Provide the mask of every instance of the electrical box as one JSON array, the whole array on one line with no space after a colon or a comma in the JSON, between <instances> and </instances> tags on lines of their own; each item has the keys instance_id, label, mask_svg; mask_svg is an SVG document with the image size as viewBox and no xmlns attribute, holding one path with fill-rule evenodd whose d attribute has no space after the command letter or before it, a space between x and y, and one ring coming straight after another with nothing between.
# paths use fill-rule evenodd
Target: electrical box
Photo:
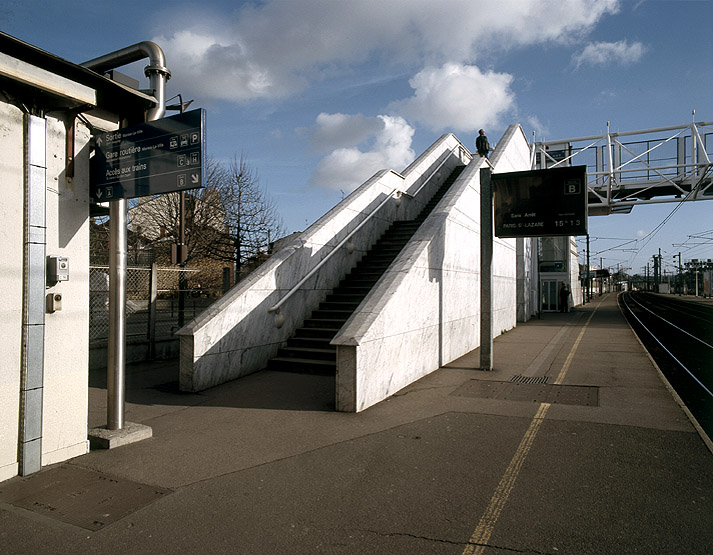
<instances>
[{"instance_id":1,"label":"electrical box","mask_svg":"<svg viewBox=\"0 0 713 555\"><path fill-rule=\"evenodd\" d=\"M69 281L69 262L67 257L55 256L49 256L47 260L47 282L50 284L55 284L62 281Z\"/></svg>"},{"instance_id":2,"label":"electrical box","mask_svg":"<svg viewBox=\"0 0 713 555\"><path fill-rule=\"evenodd\" d=\"M62 295L59 293L49 293L47 296L47 313L53 313L57 311L62 310Z\"/></svg>"}]
</instances>

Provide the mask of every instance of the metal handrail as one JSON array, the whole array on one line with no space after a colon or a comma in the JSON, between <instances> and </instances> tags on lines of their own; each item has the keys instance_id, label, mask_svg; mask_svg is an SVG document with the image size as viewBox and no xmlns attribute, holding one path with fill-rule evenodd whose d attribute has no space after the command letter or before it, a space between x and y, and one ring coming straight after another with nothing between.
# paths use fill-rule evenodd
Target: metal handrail
<instances>
[{"instance_id":1,"label":"metal handrail","mask_svg":"<svg viewBox=\"0 0 713 555\"><path fill-rule=\"evenodd\" d=\"M416 192L412 194L406 193L394 188L381 203L373 209L361 223L356 227L341 241L303 278L291 288L289 292L274 305L267 309L269 313L279 313L280 307L305 283L343 246L352 238L354 234L362 228L376 213L379 209L383 206L393 197L395 193L399 193L410 198L414 198L441 168L451 156L446 156L436 169L430 173ZM452 148L448 154L453 154L456 149L465 147L459 144Z\"/></svg>"},{"instance_id":2,"label":"metal handrail","mask_svg":"<svg viewBox=\"0 0 713 555\"><path fill-rule=\"evenodd\" d=\"M423 182L421 186L412 194L404 192L402 194L410 198L415 198L418 194L426 185L430 180L441 168L450 157L451 156L446 156L442 162L438 166L435 170L433 170ZM449 155L454 154L456 149L460 149L464 152L467 152L472 160L472 155L460 144L455 146L449 151Z\"/></svg>"},{"instance_id":3,"label":"metal handrail","mask_svg":"<svg viewBox=\"0 0 713 555\"><path fill-rule=\"evenodd\" d=\"M279 312L280 307L287 300L307 281L323 266L326 261L351 239L352 236L358 231L372 218L375 213L393 197L394 193L399 192L399 189L393 189L382 202L369 213L366 218L329 252L305 277L292 287L288 293L273 306L267 309L269 313L275 312Z\"/></svg>"}]
</instances>

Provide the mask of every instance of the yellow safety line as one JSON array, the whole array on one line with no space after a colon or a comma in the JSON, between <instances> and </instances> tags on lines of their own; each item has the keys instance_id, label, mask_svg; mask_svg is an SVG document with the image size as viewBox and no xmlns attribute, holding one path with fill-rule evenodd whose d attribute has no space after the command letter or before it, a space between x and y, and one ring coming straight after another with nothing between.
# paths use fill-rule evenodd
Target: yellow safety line
<instances>
[{"instance_id":1,"label":"yellow safety line","mask_svg":"<svg viewBox=\"0 0 713 555\"><path fill-rule=\"evenodd\" d=\"M509 496L538 431L551 405L547 403L542 403L520 443L517 450L491 499L488 508L481 518L479 523L472 535L468 545L463 552L463 555L473 555L482 554L487 546L490 537Z\"/></svg>"},{"instance_id":2,"label":"yellow safety line","mask_svg":"<svg viewBox=\"0 0 713 555\"><path fill-rule=\"evenodd\" d=\"M551 405L547 403L542 403L529 426L491 499L487 509L481 518L462 555L480 555L484 553L496 524L513 488L523 464L529 452L542 423ZM576 340L554 384L559 384L563 381L582 338L596 311L605 299L601 300L587 320Z\"/></svg>"},{"instance_id":3,"label":"yellow safety line","mask_svg":"<svg viewBox=\"0 0 713 555\"><path fill-rule=\"evenodd\" d=\"M582 339L584 334L594 315L602 303L604 299L602 299L592 312L582 328L563 366L553 384L558 385L562 383L568 371L576 351Z\"/></svg>"}]
</instances>

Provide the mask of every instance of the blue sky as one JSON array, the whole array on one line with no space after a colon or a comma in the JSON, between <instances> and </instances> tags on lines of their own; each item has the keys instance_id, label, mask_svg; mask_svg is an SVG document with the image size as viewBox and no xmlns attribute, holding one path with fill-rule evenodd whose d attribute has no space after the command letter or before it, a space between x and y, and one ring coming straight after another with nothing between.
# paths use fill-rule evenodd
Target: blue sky
<instances>
[{"instance_id":1,"label":"blue sky","mask_svg":"<svg viewBox=\"0 0 713 555\"><path fill-rule=\"evenodd\" d=\"M713 121L713 0L496 0L299 0L170 2L125 0L121 2L6 0L0 11L0 30L76 63L146 40L154 40L163 48L173 76L168 85L168 96L180 93L208 111L208 153L220 161L244 154L277 204L287 232L303 229L381 167L400 171L444 132L453 132L471 149L480 126L495 143L510 123L520 123L528 137L550 140L603 133L609 120L613 130L626 131L689 123L695 108L697 121ZM674 204L636 207L630 215L590 218L591 251L606 267L619 265L639 273L660 247L667 263L681 250L684 259L713 257L713 201L684 204L653 237L649 234L676 208ZM143 80L141 62L121 70ZM612 248L629 239L635 241L624 248ZM703 234L712 240L688 239Z\"/></svg>"}]
</instances>

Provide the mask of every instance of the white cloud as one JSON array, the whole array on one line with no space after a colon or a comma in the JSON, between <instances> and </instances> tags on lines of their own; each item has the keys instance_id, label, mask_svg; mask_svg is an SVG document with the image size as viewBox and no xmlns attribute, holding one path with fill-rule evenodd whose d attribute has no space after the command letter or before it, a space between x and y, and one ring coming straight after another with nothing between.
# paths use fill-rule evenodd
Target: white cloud
<instances>
[{"instance_id":1,"label":"white cloud","mask_svg":"<svg viewBox=\"0 0 713 555\"><path fill-rule=\"evenodd\" d=\"M309 184L343 191L349 193L379 170L390 169L401 170L414 160L415 154L411 147L414 130L403 118L382 115L372 119L380 123L379 129L363 139L369 142L362 146L363 150L355 146L337 148L320 161ZM324 122L326 114L319 114ZM350 116L344 116L347 120Z\"/></svg>"},{"instance_id":2,"label":"white cloud","mask_svg":"<svg viewBox=\"0 0 713 555\"><path fill-rule=\"evenodd\" d=\"M539 140L543 140L549 133L549 129L541 122L537 116L527 116L527 122L535 133Z\"/></svg>"},{"instance_id":3,"label":"white cloud","mask_svg":"<svg viewBox=\"0 0 713 555\"><path fill-rule=\"evenodd\" d=\"M332 1L314 0L286 1L266 0L260 3L247 3L233 13L210 14L210 4L206 3L197 11L160 14L163 34L153 39L166 51L167 63L173 73L173 86L185 93L206 99L215 98L242 102L260 98L271 99L290 96L304 90L311 83L368 61L380 64L386 71L395 65L410 67L439 66L448 63L471 64L499 50L551 41L569 42L587 32L605 15L618 11L618 0L503 0L496 2L476 2L472 0L392 0L384 2L369 0Z\"/></svg>"},{"instance_id":4,"label":"white cloud","mask_svg":"<svg viewBox=\"0 0 713 555\"><path fill-rule=\"evenodd\" d=\"M406 117L412 121L417 121L437 131L446 129L468 132L494 125L498 122L499 116L511 108L515 98L510 88L513 78L510 74L491 72L483 73L477 66L448 63L440 67L427 67L412 78L409 82L415 92L411 98L390 104L390 110Z\"/></svg>"},{"instance_id":5,"label":"white cloud","mask_svg":"<svg viewBox=\"0 0 713 555\"><path fill-rule=\"evenodd\" d=\"M573 56L572 61L578 69L582 65L603 65L612 64L625 65L637 62L641 59L646 51L645 47L641 42L636 42L629 44L628 41L623 40L616 42L597 42L586 45L584 49Z\"/></svg>"},{"instance_id":6,"label":"white cloud","mask_svg":"<svg viewBox=\"0 0 713 555\"><path fill-rule=\"evenodd\" d=\"M385 128L383 120L373 117L366 117L360 114L356 115L350 115L338 113L334 114L321 113L317 116L315 128L309 131L309 137L313 147L319 151L334 150L340 148L356 145L366 140L369 136L377 133Z\"/></svg>"}]
</instances>

